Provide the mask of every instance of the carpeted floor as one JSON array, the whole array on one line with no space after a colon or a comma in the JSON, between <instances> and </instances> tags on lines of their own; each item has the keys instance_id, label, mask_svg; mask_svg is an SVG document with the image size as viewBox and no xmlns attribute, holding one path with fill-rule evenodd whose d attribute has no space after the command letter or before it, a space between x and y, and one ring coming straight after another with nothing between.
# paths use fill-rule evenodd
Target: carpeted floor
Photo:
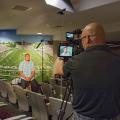
<instances>
[{"instance_id":1,"label":"carpeted floor","mask_svg":"<svg viewBox=\"0 0 120 120\"><path fill-rule=\"evenodd\" d=\"M12 117L17 115L24 114L28 116L31 116L31 112L25 112L18 109L17 105L14 105L10 103L8 103L8 105L0 107L0 119L2 119L2 120L6 118ZM0 97L0 102L4 102L7 103L6 100Z\"/></svg>"}]
</instances>

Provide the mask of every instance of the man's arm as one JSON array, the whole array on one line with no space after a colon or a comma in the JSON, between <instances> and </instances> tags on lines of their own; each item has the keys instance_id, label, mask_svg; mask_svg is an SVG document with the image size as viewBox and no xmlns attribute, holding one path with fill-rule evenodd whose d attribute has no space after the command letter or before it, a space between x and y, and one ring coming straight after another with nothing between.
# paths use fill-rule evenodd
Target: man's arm
<instances>
[{"instance_id":1,"label":"man's arm","mask_svg":"<svg viewBox=\"0 0 120 120\"><path fill-rule=\"evenodd\" d=\"M23 73L23 71L19 71L19 73L20 77L21 77L26 80L26 77Z\"/></svg>"},{"instance_id":2,"label":"man's arm","mask_svg":"<svg viewBox=\"0 0 120 120\"><path fill-rule=\"evenodd\" d=\"M35 71L34 69L31 73L30 77L26 77L21 70L20 72L19 70L19 73L20 77L24 78L23 79L28 81L32 79L35 75Z\"/></svg>"},{"instance_id":3,"label":"man's arm","mask_svg":"<svg viewBox=\"0 0 120 120\"><path fill-rule=\"evenodd\" d=\"M31 75L29 76L29 80L31 80L35 75L35 67L33 62L31 62Z\"/></svg>"},{"instance_id":4,"label":"man's arm","mask_svg":"<svg viewBox=\"0 0 120 120\"><path fill-rule=\"evenodd\" d=\"M55 74L59 75L63 75L63 69L64 61L59 58L57 58L55 62L54 69L53 75L54 74L55 76Z\"/></svg>"},{"instance_id":5,"label":"man's arm","mask_svg":"<svg viewBox=\"0 0 120 120\"><path fill-rule=\"evenodd\" d=\"M64 75L66 77L70 74L71 70L72 62L72 60L68 60L64 65L64 61L58 58L56 64L55 62L54 75L56 74L60 75Z\"/></svg>"},{"instance_id":6,"label":"man's arm","mask_svg":"<svg viewBox=\"0 0 120 120\"><path fill-rule=\"evenodd\" d=\"M30 78L30 81L35 75L35 69L33 67L33 69L29 78Z\"/></svg>"}]
</instances>

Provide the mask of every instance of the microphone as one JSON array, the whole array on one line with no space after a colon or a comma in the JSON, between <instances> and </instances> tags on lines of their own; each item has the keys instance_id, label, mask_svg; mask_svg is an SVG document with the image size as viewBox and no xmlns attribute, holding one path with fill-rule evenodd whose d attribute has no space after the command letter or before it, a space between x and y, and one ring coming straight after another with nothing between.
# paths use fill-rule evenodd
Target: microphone
<instances>
[{"instance_id":1,"label":"microphone","mask_svg":"<svg viewBox=\"0 0 120 120\"><path fill-rule=\"evenodd\" d=\"M36 49L39 47L44 40L43 38L40 43L36 46Z\"/></svg>"}]
</instances>

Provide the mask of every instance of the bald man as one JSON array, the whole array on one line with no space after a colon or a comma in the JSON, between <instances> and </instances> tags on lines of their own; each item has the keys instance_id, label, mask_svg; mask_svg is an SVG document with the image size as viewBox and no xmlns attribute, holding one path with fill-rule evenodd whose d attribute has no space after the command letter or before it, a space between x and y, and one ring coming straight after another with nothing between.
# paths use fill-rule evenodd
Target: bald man
<instances>
[{"instance_id":1,"label":"bald man","mask_svg":"<svg viewBox=\"0 0 120 120\"><path fill-rule=\"evenodd\" d=\"M80 53L80 54L75 56L64 65L63 70L64 76L66 76L71 75L73 82L73 110L74 108L73 120L107 120L115 118L119 115L120 111L120 59L111 52L110 48L106 45L105 40L105 33L103 28L100 24L96 23L89 23L83 30L81 36L82 44L84 48L84 52Z\"/></svg>"}]
</instances>

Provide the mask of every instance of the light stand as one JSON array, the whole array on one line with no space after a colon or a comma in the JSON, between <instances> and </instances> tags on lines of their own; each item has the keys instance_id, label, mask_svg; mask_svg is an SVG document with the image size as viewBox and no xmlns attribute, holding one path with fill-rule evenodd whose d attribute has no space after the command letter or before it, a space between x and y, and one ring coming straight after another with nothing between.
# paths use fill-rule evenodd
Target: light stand
<instances>
[{"instance_id":1,"label":"light stand","mask_svg":"<svg viewBox=\"0 0 120 120\"><path fill-rule=\"evenodd\" d=\"M44 61L43 56L43 52L44 54L43 48L43 44L42 44L44 41L45 40L41 40L41 41L37 46L36 48L38 48L42 43L41 50L41 57L42 55L41 64L41 78L43 83L44 79L44 72L43 69L44 71L43 63L43 59Z\"/></svg>"},{"instance_id":2,"label":"light stand","mask_svg":"<svg viewBox=\"0 0 120 120\"><path fill-rule=\"evenodd\" d=\"M42 77L41 75L42 79L42 83L44 80L44 73L43 60L44 60L43 57L43 52L44 54L43 47L43 43L42 45L42 69L41 73ZM43 42L42 40L41 42Z\"/></svg>"}]
</instances>

